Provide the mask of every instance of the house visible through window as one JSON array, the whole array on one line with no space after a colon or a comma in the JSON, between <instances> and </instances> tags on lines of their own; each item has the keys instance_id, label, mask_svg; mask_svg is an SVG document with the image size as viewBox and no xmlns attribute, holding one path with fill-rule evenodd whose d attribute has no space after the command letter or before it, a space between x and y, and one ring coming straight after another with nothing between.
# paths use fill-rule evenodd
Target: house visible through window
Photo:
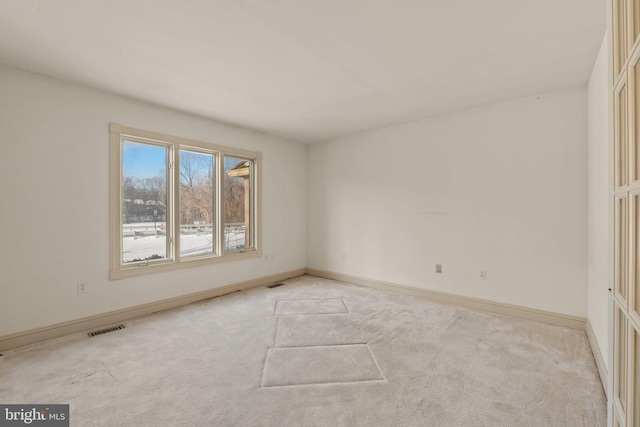
<instances>
[{"instance_id":1,"label":"house visible through window","mask_svg":"<svg viewBox=\"0 0 640 427\"><path fill-rule=\"evenodd\" d=\"M225 250L236 250L251 246L251 229L250 225L251 211L251 168L252 162L248 160L230 157L226 157L225 160L224 186L225 214L224 220L225 224Z\"/></svg>"},{"instance_id":2,"label":"house visible through window","mask_svg":"<svg viewBox=\"0 0 640 427\"><path fill-rule=\"evenodd\" d=\"M111 279L148 272L259 255L259 195L258 190L261 153L253 152L128 128L111 124Z\"/></svg>"}]
</instances>

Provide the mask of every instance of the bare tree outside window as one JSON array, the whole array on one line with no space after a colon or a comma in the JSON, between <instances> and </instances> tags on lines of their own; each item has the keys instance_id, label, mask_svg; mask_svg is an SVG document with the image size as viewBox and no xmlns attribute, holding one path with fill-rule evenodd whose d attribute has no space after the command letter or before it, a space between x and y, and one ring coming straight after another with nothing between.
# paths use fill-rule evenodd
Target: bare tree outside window
<instances>
[{"instance_id":1,"label":"bare tree outside window","mask_svg":"<svg viewBox=\"0 0 640 427\"><path fill-rule=\"evenodd\" d=\"M110 123L110 279L117 279L155 272L261 256L260 211L260 173L262 161L262 153L126 127Z\"/></svg>"},{"instance_id":2,"label":"bare tree outside window","mask_svg":"<svg viewBox=\"0 0 640 427\"><path fill-rule=\"evenodd\" d=\"M214 252L215 230L215 207L214 203L215 179L214 169L215 161L215 156L211 154L180 150L180 252L181 256L209 254Z\"/></svg>"},{"instance_id":3,"label":"bare tree outside window","mask_svg":"<svg viewBox=\"0 0 640 427\"><path fill-rule=\"evenodd\" d=\"M168 147L124 141L123 145L122 208L122 263L128 263L167 258L167 241L164 229L166 225L167 177L166 170Z\"/></svg>"}]
</instances>

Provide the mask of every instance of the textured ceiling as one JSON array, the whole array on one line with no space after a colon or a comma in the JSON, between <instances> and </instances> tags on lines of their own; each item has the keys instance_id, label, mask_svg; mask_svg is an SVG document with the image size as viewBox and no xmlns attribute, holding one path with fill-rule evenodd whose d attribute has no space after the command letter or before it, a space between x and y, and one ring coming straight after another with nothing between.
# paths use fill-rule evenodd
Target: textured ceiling
<instances>
[{"instance_id":1,"label":"textured ceiling","mask_svg":"<svg viewBox=\"0 0 640 427\"><path fill-rule=\"evenodd\" d=\"M0 0L0 64L167 106L307 143L410 121L491 103L587 83L606 25L606 0L147 0Z\"/></svg>"}]
</instances>

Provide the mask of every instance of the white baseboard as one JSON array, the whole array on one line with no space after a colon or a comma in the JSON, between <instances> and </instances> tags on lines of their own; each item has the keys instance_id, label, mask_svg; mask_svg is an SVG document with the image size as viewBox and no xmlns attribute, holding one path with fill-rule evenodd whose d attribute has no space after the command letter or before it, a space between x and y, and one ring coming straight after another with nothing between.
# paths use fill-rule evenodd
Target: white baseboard
<instances>
[{"instance_id":1,"label":"white baseboard","mask_svg":"<svg viewBox=\"0 0 640 427\"><path fill-rule=\"evenodd\" d=\"M587 328L587 320L583 318L484 300L427 290L311 268L303 268L203 291L119 310L2 336L0 336L0 352L45 340L103 327L153 313L190 304L199 301L233 292L271 284L280 281L305 274L404 294L425 299L531 320L587 331L601 377L606 385L606 371L603 360L591 331L591 337Z\"/></svg>"},{"instance_id":2,"label":"white baseboard","mask_svg":"<svg viewBox=\"0 0 640 427\"><path fill-rule=\"evenodd\" d=\"M272 284L290 278L305 275L305 269L304 268L241 282L203 291L118 310L96 315L7 335L0 337L0 352L49 339L86 331L110 325L157 312L190 304L199 301L219 296L233 292Z\"/></svg>"},{"instance_id":3,"label":"white baseboard","mask_svg":"<svg viewBox=\"0 0 640 427\"><path fill-rule=\"evenodd\" d=\"M605 394L608 398L608 389L607 385L608 381L608 371L603 358L602 354L590 322L587 318L586 327L586 333L588 338L598 371L603 389Z\"/></svg>"},{"instance_id":4,"label":"white baseboard","mask_svg":"<svg viewBox=\"0 0 640 427\"><path fill-rule=\"evenodd\" d=\"M311 268L307 268L306 273L310 275L379 289L445 303L457 305L468 308L496 313L570 328L585 331L587 319L579 317L540 310L519 306L450 294L391 283L374 280Z\"/></svg>"}]
</instances>

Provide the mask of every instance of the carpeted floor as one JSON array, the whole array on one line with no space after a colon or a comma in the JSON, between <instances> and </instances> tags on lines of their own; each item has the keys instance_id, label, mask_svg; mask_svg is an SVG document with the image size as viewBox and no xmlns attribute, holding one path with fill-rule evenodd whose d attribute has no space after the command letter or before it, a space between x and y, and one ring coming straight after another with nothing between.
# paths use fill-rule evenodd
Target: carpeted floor
<instances>
[{"instance_id":1,"label":"carpeted floor","mask_svg":"<svg viewBox=\"0 0 640 427\"><path fill-rule=\"evenodd\" d=\"M70 403L72 426L515 426L606 426L605 399L585 334L575 330L439 304L367 288L305 276L275 288L257 288L127 322L125 329L90 338L79 334L6 352L0 359L0 403Z\"/></svg>"}]
</instances>

